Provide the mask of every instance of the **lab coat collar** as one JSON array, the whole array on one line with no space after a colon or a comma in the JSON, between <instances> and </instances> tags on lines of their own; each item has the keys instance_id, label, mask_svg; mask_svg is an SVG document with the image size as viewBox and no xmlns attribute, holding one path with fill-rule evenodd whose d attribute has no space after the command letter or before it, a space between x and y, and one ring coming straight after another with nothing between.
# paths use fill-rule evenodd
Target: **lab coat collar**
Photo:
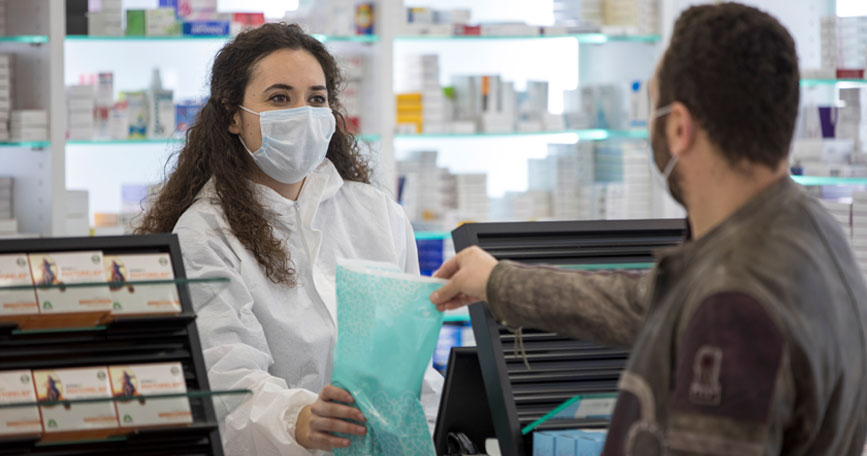
<instances>
[{"instance_id":1,"label":"lab coat collar","mask_svg":"<svg viewBox=\"0 0 867 456\"><path fill-rule=\"evenodd\" d=\"M288 199L269 187L253 182L261 201L267 208L275 211L279 218L284 218L290 214L285 209L292 207L304 208L302 212L302 219L309 225L319 205L324 201L331 199L338 193L344 182L336 168L330 160L326 158L306 179L296 202ZM196 199L208 199L212 204L219 205L213 176L212 176L199 192Z\"/></svg>"},{"instance_id":2,"label":"lab coat collar","mask_svg":"<svg viewBox=\"0 0 867 456\"><path fill-rule=\"evenodd\" d=\"M312 221L312 217L315 213L315 209L323 202L334 197L342 186L344 182L336 168L330 160L326 158L313 172L306 177L304 183L296 201L289 200L266 185L254 183L264 204L273 209L279 208L289 205L297 205L302 211L302 216L306 222ZM312 214L307 213L312 210Z\"/></svg>"}]
</instances>

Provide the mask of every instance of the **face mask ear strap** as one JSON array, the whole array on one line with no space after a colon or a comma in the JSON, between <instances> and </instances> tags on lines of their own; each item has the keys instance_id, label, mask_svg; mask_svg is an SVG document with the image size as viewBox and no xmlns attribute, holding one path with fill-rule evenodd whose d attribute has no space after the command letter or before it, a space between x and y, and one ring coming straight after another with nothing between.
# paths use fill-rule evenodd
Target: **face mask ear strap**
<instances>
[{"instance_id":1,"label":"face mask ear strap","mask_svg":"<svg viewBox=\"0 0 867 456\"><path fill-rule=\"evenodd\" d=\"M669 178L673 171L675 166L679 160L679 157L673 155L671 158L663 171L663 175L667 181L668 177Z\"/></svg>"},{"instance_id":2,"label":"face mask ear strap","mask_svg":"<svg viewBox=\"0 0 867 456\"><path fill-rule=\"evenodd\" d=\"M260 113L255 112L241 105L239 105L239 108L247 112L257 116L260 116Z\"/></svg>"}]
</instances>

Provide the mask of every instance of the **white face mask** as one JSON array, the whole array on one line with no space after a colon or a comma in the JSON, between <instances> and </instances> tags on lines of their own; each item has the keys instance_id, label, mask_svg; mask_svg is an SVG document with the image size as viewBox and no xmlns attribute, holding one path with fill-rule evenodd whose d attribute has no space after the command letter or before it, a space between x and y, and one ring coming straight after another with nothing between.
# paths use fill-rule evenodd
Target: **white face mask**
<instances>
[{"instance_id":1,"label":"white face mask","mask_svg":"<svg viewBox=\"0 0 867 456\"><path fill-rule=\"evenodd\" d=\"M678 161L679 157L677 156L671 156L664 169L660 170L655 161L653 148L651 147L649 164L652 177L656 186L667 191L669 190L669 179ZM671 113L671 105L667 105L657 110L647 124L649 125L660 117Z\"/></svg>"},{"instance_id":2,"label":"white face mask","mask_svg":"<svg viewBox=\"0 0 867 456\"><path fill-rule=\"evenodd\" d=\"M264 173L281 183L289 184L300 182L322 162L326 155L331 138L336 128L336 122L330 108L322 108L306 106L297 108L266 111L258 113L241 106L243 110L260 117L260 125L262 144L255 152L249 150L239 134L239 138L244 147L252 156L255 162Z\"/></svg>"}]
</instances>

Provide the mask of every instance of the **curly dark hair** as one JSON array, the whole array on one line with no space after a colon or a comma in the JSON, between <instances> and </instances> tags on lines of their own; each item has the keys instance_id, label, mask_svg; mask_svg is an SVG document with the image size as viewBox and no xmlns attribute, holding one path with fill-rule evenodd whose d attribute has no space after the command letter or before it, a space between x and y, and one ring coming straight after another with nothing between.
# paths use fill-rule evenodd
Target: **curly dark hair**
<instances>
[{"instance_id":1,"label":"curly dark hair","mask_svg":"<svg viewBox=\"0 0 867 456\"><path fill-rule=\"evenodd\" d=\"M236 136L227 130L242 101L255 64L272 52L283 49L305 50L317 59L325 74L328 100L338 125L326 154L344 180L370 183L372 171L369 162L361 155L356 138L348 132L339 93L343 86L342 75L334 58L320 41L307 34L296 24L270 23L241 33L217 52L211 71L209 98L187 132L185 144L178 154L175 167L136 229L138 234L171 232L181 215L189 208L204 185L213 178L217 197L232 234L254 255L272 282L295 286L295 271L288 251L275 235L269 220L273 215L259 202L253 181L241 177L252 177L257 166Z\"/></svg>"},{"instance_id":2,"label":"curly dark hair","mask_svg":"<svg viewBox=\"0 0 867 456\"><path fill-rule=\"evenodd\" d=\"M690 7L676 21L670 45L663 58L658 72L659 108L675 101L682 102L732 165L738 165L745 160L776 169L788 155L794 132L800 98L798 60L793 39L785 27L772 16L755 8L735 3Z\"/></svg>"}]
</instances>

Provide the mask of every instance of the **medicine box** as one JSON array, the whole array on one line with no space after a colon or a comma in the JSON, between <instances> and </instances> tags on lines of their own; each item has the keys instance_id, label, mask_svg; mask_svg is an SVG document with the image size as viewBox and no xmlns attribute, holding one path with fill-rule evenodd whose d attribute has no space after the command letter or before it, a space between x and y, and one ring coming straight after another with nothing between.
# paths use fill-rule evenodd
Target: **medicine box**
<instances>
[{"instance_id":1,"label":"medicine box","mask_svg":"<svg viewBox=\"0 0 867 456\"><path fill-rule=\"evenodd\" d=\"M54 401L103 398L110 399L103 402L71 403L51 405L40 405L43 426L46 433L95 429L118 428L115 406L111 400L111 390L107 367L89 367L87 368L77 368L33 371L37 400L42 401Z\"/></svg>"},{"instance_id":2,"label":"medicine box","mask_svg":"<svg viewBox=\"0 0 867 456\"><path fill-rule=\"evenodd\" d=\"M33 405L16 407L0 408L0 436L13 435L42 434L42 424L36 404L37 399L30 370L14 370L12 371L0 371L0 404L29 403Z\"/></svg>"},{"instance_id":3,"label":"medicine box","mask_svg":"<svg viewBox=\"0 0 867 456\"><path fill-rule=\"evenodd\" d=\"M105 274L102 251L80 251L73 252L30 254L29 259L32 275L37 288L36 293L41 314L55 313L111 311L113 301L108 287L105 283ZM96 285L81 287L60 287L64 284L80 284L83 283L93 283ZM40 289L39 285L56 285Z\"/></svg>"},{"instance_id":4,"label":"medicine box","mask_svg":"<svg viewBox=\"0 0 867 456\"><path fill-rule=\"evenodd\" d=\"M39 310L34 289L32 287L33 283L27 255L23 254L10 254L0 255L0 288L15 286L28 286L32 288L10 290L0 289L0 316L28 314L38 314Z\"/></svg>"},{"instance_id":5,"label":"medicine box","mask_svg":"<svg viewBox=\"0 0 867 456\"><path fill-rule=\"evenodd\" d=\"M180 362L170 363L147 364L109 367L113 396L146 396L178 393L183 394L187 392L183 370ZM129 427L182 424L192 423L192 416L188 397L173 397L156 399L149 398L142 400L119 400L115 402L120 427Z\"/></svg>"},{"instance_id":6,"label":"medicine box","mask_svg":"<svg viewBox=\"0 0 867 456\"><path fill-rule=\"evenodd\" d=\"M533 435L533 456L555 456L555 436L553 433L546 431L536 431Z\"/></svg>"},{"instance_id":7,"label":"medicine box","mask_svg":"<svg viewBox=\"0 0 867 456\"><path fill-rule=\"evenodd\" d=\"M147 284L125 284L125 282L164 281L174 279L174 273L169 254L130 254L128 255L105 255L104 260L107 281L111 282L112 314L177 313L181 311L177 288L174 283Z\"/></svg>"},{"instance_id":8,"label":"medicine box","mask_svg":"<svg viewBox=\"0 0 867 456\"><path fill-rule=\"evenodd\" d=\"M225 36L230 34L230 21L188 21L183 23L182 33L186 36Z\"/></svg>"}]
</instances>

